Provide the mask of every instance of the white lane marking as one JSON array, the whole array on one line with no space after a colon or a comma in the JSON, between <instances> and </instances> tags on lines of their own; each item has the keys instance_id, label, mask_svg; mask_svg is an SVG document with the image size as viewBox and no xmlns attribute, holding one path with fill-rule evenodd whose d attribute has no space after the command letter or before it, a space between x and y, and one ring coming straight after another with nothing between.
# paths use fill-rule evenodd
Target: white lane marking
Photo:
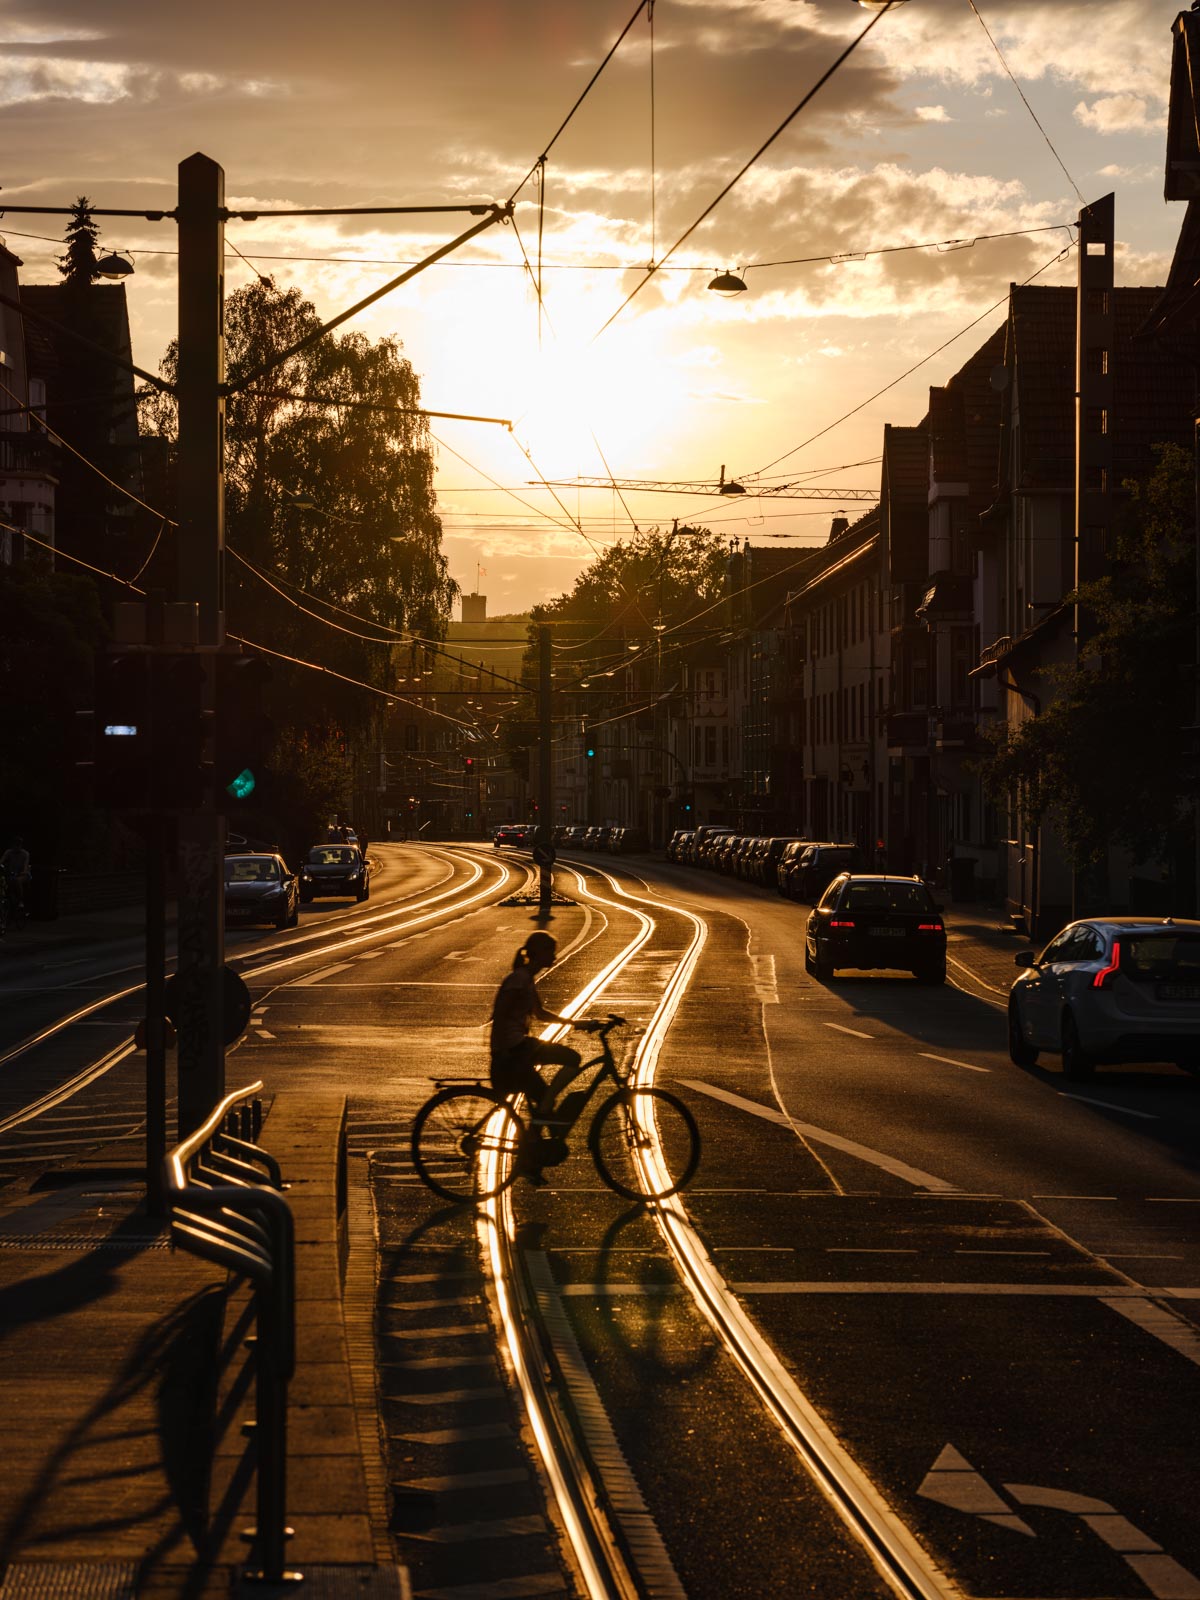
<instances>
[{"instance_id":1,"label":"white lane marking","mask_svg":"<svg viewBox=\"0 0 1200 1600\"><path fill-rule=\"evenodd\" d=\"M1037 1537L1033 1529L1022 1519L1016 1516L991 1486L952 1445L947 1444L942 1450L916 1491L918 1495L957 1510L1031 1537Z\"/></svg>"},{"instance_id":2,"label":"white lane marking","mask_svg":"<svg viewBox=\"0 0 1200 1600\"><path fill-rule=\"evenodd\" d=\"M755 996L764 1004L775 1004L779 1002L775 958L773 954L765 955L749 955L753 975Z\"/></svg>"},{"instance_id":3,"label":"white lane marking","mask_svg":"<svg viewBox=\"0 0 1200 1600\"><path fill-rule=\"evenodd\" d=\"M1067 1201L1099 1201L1114 1202L1119 1198L1114 1195L1077 1195L1055 1194L1032 1194L1031 1199L1036 1199Z\"/></svg>"},{"instance_id":4,"label":"white lane marking","mask_svg":"<svg viewBox=\"0 0 1200 1600\"><path fill-rule=\"evenodd\" d=\"M826 1247L826 1253L883 1254L891 1254L895 1255L906 1254L917 1254L916 1249L885 1247Z\"/></svg>"},{"instance_id":5,"label":"white lane marking","mask_svg":"<svg viewBox=\"0 0 1200 1600\"><path fill-rule=\"evenodd\" d=\"M744 1283L731 1286L738 1295L904 1294L966 1296L1012 1296L1089 1298L1107 1302L1119 1299L1145 1299L1147 1292L1159 1298L1200 1299L1200 1288L1157 1287L1150 1289L1134 1286L968 1282L830 1281L809 1281Z\"/></svg>"},{"instance_id":6,"label":"white lane marking","mask_svg":"<svg viewBox=\"0 0 1200 1600\"><path fill-rule=\"evenodd\" d=\"M1059 1097L1068 1098L1088 1105L1145 1120L1160 1120L1156 1115L1139 1111L1122 1106L1100 1101L1083 1096L1063 1091L1057 1091Z\"/></svg>"},{"instance_id":7,"label":"white lane marking","mask_svg":"<svg viewBox=\"0 0 1200 1600\"><path fill-rule=\"evenodd\" d=\"M992 993L1006 996L1008 992L987 983L974 972L970 967L948 955L947 958L948 964L953 966L965 973L976 983L981 987L988 990Z\"/></svg>"},{"instance_id":8,"label":"white lane marking","mask_svg":"<svg viewBox=\"0 0 1200 1600\"><path fill-rule=\"evenodd\" d=\"M273 1040L276 1036L275 1034L263 1028L256 1029L257 1036L264 1039Z\"/></svg>"},{"instance_id":9,"label":"white lane marking","mask_svg":"<svg viewBox=\"0 0 1200 1600\"><path fill-rule=\"evenodd\" d=\"M975 1072L988 1073L991 1069L971 1064L952 1058L948 1058L925 1052L917 1052L921 1057L939 1063L952 1065Z\"/></svg>"},{"instance_id":10,"label":"white lane marking","mask_svg":"<svg viewBox=\"0 0 1200 1600\"><path fill-rule=\"evenodd\" d=\"M957 1193L957 1187L949 1182L890 1156L735 1094L699 1080L679 1079L683 1085L770 1122L793 1130L805 1137L839 1150L890 1173L917 1188L945 1193Z\"/></svg>"},{"instance_id":11,"label":"white lane marking","mask_svg":"<svg viewBox=\"0 0 1200 1600\"><path fill-rule=\"evenodd\" d=\"M399 981L364 980L331 984L330 987L358 989L421 988L454 988L494 990L495 983L464 980L421 980ZM317 974L311 979L300 980L305 983L314 981L321 976ZM334 968L326 970L336 971L341 969Z\"/></svg>"},{"instance_id":12,"label":"white lane marking","mask_svg":"<svg viewBox=\"0 0 1200 1600\"><path fill-rule=\"evenodd\" d=\"M356 961L361 962L370 961L378 958L385 953L382 949L362 953L355 957Z\"/></svg>"},{"instance_id":13,"label":"white lane marking","mask_svg":"<svg viewBox=\"0 0 1200 1600\"><path fill-rule=\"evenodd\" d=\"M1193 1323L1184 1320L1165 1308L1148 1299L1115 1299L1110 1302L1106 1299L1104 1303L1110 1304L1110 1308L1196 1364L1200 1366L1200 1332Z\"/></svg>"},{"instance_id":14,"label":"white lane marking","mask_svg":"<svg viewBox=\"0 0 1200 1600\"><path fill-rule=\"evenodd\" d=\"M829 1028L854 1037L862 1039L872 1039L874 1036L849 1027L830 1022L825 1022L824 1025Z\"/></svg>"},{"instance_id":15,"label":"white lane marking","mask_svg":"<svg viewBox=\"0 0 1200 1600\"><path fill-rule=\"evenodd\" d=\"M1200 1600L1200 1581L1162 1550L1162 1546L1119 1514L1110 1503L1072 1492L1032 1485L1004 1483L1004 1490L1019 1503L1052 1509L1075 1515L1110 1548L1123 1556L1127 1564L1157 1600Z\"/></svg>"},{"instance_id":16,"label":"white lane marking","mask_svg":"<svg viewBox=\"0 0 1200 1600\"><path fill-rule=\"evenodd\" d=\"M303 978L292 981L290 987L309 986L322 982L326 977L349 969L354 964L351 962L343 962L317 971Z\"/></svg>"},{"instance_id":17,"label":"white lane marking","mask_svg":"<svg viewBox=\"0 0 1200 1600\"><path fill-rule=\"evenodd\" d=\"M464 950L455 950L447 953L442 959L449 961L451 960L466 963L481 963L484 958L477 957L470 955Z\"/></svg>"},{"instance_id":18,"label":"white lane marking","mask_svg":"<svg viewBox=\"0 0 1200 1600\"><path fill-rule=\"evenodd\" d=\"M1184 1197L1145 1197L1145 1203L1188 1204L1200 1204L1200 1198Z\"/></svg>"},{"instance_id":19,"label":"white lane marking","mask_svg":"<svg viewBox=\"0 0 1200 1600\"><path fill-rule=\"evenodd\" d=\"M998 1248L976 1249L959 1247L955 1249L954 1254L981 1256L994 1256L1049 1257L1052 1252L1037 1250L1014 1250Z\"/></svg>"}]
</instances>

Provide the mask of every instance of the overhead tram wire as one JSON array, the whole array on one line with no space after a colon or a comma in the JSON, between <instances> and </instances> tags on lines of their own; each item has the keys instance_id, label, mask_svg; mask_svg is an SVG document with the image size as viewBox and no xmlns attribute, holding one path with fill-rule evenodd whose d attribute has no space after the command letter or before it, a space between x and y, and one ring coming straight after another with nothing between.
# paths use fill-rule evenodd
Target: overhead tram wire
<instances>
[{"instance_id":1,"label":"overhead tram wire","mask_svg":"<svg viewBox=\"0 0 1200 1600\"><path fill-rule=\"evenodd\" d=\"M639 4L602 61L550 139L545 145L540 156L511 194L508 203L510 207L530 179L549 154L554 145L565 130L605 69L646 5L648 0L639 0Z\"/></svg>"},{"instance_id":2,"label":"overhead tram wire","mask_svg":"<svg viewBox=\"0 0 1200 1600\"><path fill-rule=\"evenodd\" d=\"M877 24L890 10L896 0L887 0L883 7L841 53L787 116L745 163L714 199L666 252L662 260L667 260L707 218L765 152L782 134L796 117L853 53ZM593 337L593 342L605 332L637 295L658 269L658 263L653 263L622 303L610 316Z\"/></svg>"},{"instance_id":3,"label":"overhead tram wire","mask_svg":"<svg viewBox=\"0 0 1200 1600\"><path fill-rule=\"evenodd\" d=\"M967 0L992 48L1055 159L1074 191L1081 205L1086 207L1087 202L1038 117L1019 82L1013 73L999 45L986 24L975 0Z\"/></svg>"},{"instance_id":4,"label":"overhead tram wire","mask_svg":"<svg viewBox=\"0 0 1200 1600\"><path fill-rule=\"evenodd\" d=\"M753 471L742 476L754 479L827 434L898 385L1007 303L1009 299L1009 290L1004 295L946 340L884 386L829 424L767 464L759 471ZM1068 255L1077 243L1076 239L1028 276L1018 287L1025 287Z\"/></svg>"}]
</instances>

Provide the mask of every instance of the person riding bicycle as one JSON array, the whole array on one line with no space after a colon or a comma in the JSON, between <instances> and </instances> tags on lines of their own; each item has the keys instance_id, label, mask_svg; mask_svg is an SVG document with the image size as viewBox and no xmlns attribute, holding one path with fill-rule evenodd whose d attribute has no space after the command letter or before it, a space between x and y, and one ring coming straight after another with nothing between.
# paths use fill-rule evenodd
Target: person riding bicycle
<instances>
[{"instance_id":1,"label":"person riding bicycle","mask_svg":"<svg viewBox=\"0 0 1200 1600\"><path fill-rule=\"evenodd\" d=\"M524 1093L531 1108L530 1131L527 1146L518 1156L519 1165L536 1181L538 1149L558 1092L567 1086L579 1072L582 1057L574 1049L530 1036L530 1019L593 1031L597 1023L578 1023L549 1011L542 1003L535 984L536 974L553 966L557 945L550 933L539 931L532 933L515 955L513 967L496 992L491 1019L491 1084L499 1094ZM548 1085L537 1069L539 1065L555 1066L559 1069Z\"/></svg>"}]
</instances>

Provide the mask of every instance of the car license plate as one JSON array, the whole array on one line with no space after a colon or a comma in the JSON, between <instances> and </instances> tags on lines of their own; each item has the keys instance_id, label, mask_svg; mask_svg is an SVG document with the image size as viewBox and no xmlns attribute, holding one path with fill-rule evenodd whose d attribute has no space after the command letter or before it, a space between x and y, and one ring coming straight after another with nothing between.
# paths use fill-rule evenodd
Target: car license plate
<instances>
[{"instance_id":1,"label":"car license plate","mask_svg":"<svg viewBox=\"0 0 1200 1600\"><path fill-rule=\"evenodd\" d=\"M1159 1000L1171 1002L1200 1002L1200 983L1188 982L1178 983L1161 983L1156 986L1156 996Z\"/></svg>"},{"instance_id":2,"label":"car license plate","mask_svg":"<svg viewBox=\"0 0 1200 1600\"><path fill-rule=\"evenodd\" d=\"M881 926L872 928L868 931L872 937L883 937L904 938L906 930L900 927Z\"/></svg>"}]
</instances>

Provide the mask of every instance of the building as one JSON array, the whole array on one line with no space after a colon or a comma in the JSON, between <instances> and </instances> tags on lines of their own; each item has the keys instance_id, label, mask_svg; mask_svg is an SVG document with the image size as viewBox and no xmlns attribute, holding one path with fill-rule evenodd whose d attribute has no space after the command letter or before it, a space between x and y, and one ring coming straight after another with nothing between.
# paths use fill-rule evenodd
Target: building
<instances>
[{"instance_id":1,"label":"building","mask_svg":"<svg viewBox=\"0 0 1200 1600\"><path fill-rule=\"evenodd\" d=\"M46 387L54 365L53 353L44 337L11 305L0 305L0 523L0 564L8 564L28 558L53 564L57 475L53 448L30 412L45 415ZM19 271L22 261L0 242L0 290L9 302L20 299Z\"/></svg>"}]
</instances>

